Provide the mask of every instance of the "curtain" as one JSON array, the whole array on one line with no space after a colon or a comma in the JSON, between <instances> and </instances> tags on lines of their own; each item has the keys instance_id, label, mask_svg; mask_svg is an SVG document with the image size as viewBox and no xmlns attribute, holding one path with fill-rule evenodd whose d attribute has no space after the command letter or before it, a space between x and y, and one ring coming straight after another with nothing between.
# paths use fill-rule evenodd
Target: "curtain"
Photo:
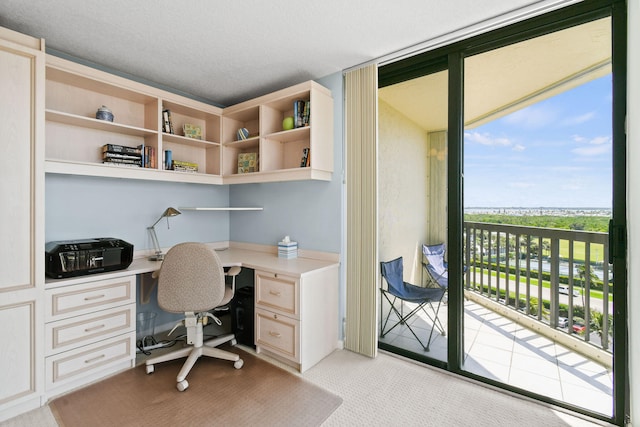
<instances>
[{"instance_id":1,"label":"curtain","mask_svg":"<svg viewBox=\"0 0 640 427\"><path fill-rule=\"evenodd\" d=\"M345 348L370 357L375 357L377 352L377 324L376 319L378 291L377 229L377 66L373 64L345 73L346 187L346 204L347 208L346 221L347 236L346 251L346 323Z\"/></svg>"}]
</instances>

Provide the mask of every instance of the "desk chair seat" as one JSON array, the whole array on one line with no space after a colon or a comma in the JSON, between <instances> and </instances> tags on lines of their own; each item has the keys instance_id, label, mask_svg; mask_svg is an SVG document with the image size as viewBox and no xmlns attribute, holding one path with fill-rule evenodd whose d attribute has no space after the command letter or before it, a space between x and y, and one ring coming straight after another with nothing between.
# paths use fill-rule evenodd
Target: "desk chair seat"
<instances>
[{"instance_id":1,"label":"desk chair seat","mask_svg":"<svg viewBox=\"0 0 640 427\"><path fill-rule=\"evenodd\" d=\"M187 376L197 360L202 356L213 357L234 362L234 368L239 369L243 366L243 362L237 354L215 348L226 341L235 346L236 340L232 333L203 342L203 327L211 319L221 326L221 321L210 312L229 303L233 297L235 290L235 277L239 272L240 268L233 268L227 273L233 276L231 287L225 284L225 274L220 261L214 250L201 243L181 243L173 247L167 252L158 275L158 305L165 311L175 313L185 313L185 319L175 326L171 333L179 326L184 325L187 330L187 344L191 345L173 352L148 359L145 364L148 375L154 371L154 364L188 356L176 379L178 391L185 391L188 387Z\"/></svg>"}]
</instances>

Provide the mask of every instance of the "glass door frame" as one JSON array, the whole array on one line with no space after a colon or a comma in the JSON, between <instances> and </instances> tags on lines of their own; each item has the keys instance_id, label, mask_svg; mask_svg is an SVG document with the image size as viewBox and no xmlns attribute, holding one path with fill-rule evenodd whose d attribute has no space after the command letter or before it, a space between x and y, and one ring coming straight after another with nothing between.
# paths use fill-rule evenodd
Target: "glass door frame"
<instances>
[{"instance_id":1,"label":"glass door frame","mask_svg":"<svg viewBox=\"0 0 640 427\"><path fill-rule=\"evenodd\" d=\"M448 95L448 195L447 200L448 210L449 298L448 323L448 360L445 364L426 358L418 358L426 362L474 379L619 425L624 425L629 413L628 378L626 240L626 87L627 29L626 2L622 0L594 0L573 5L515 24L379 67L379 88L429 74L438 68L447 69L449 74ZM610 229L610 260L613 264L613 274L616 279L616 288L614 312L614 364L613 417L608 417L532 393L517 389L496 381L475 375L463 369L464 348L463 337L464 326L463 263L463 170L464 148L463 142L464 126L464 58L605 17L611 17L613 86L612 123L612 158L613 182L612 219Z\"/></svg>"}]
</instances>

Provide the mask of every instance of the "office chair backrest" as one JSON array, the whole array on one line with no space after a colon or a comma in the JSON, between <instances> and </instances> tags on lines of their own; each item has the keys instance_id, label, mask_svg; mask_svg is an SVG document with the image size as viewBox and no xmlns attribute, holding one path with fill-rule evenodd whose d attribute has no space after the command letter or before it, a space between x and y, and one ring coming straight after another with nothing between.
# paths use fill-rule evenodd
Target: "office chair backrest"
<instances>
[{"instance_id":1,"label":"office chair backrest","mask_svg":"<svg viewBox=\"0 0 640 427\"><path fill-rule=\"evenodd\" d=\"M190 311L197 312L207 311L218 306L224 297L225 287L224 272L220 261L215 251L204 244L189 242L175 245L166 254L158 277L158 305L165 311L177 313Z\"/></svg>"}]
</instances>

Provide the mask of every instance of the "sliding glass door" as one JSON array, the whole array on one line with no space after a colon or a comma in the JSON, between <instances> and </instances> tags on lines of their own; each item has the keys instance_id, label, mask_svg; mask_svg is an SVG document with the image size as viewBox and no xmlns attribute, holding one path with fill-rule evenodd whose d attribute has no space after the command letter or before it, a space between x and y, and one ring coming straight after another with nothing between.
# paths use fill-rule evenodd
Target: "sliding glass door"
<instances>
[{"instance_id":1,"label":"sliding glass door","mask_svg":"<svg viewBox=\"0 0 640 427\"><path fill-rule=\"evenodd\" d=\"M467 272L464 277L464 293L469 302L464 309L464 371L607 416L613 415L613 327L614 281L608 256L608 228L612 213L612 104L611 19L606 17L466 57L464 61L464 241Z\"/></svg>"},{"instance_id":2,"label":"sliding glass door","mask_svg":"<svg viewBox=\"0 0 640 427\"><path fill-rule=\"evenodd\" d=\"M625 418L626 355L625 182L624 98L626 79L624 60L625 15L614 7L616 2L583 3L458 43L379 67L379 187L379 260L387 261L403 257L403 281L421 287L431 287L423 247L443 243L442 265L447 269L448 287L435 319L421 313L393 327L388 327L415 307L415 301L402 301L396 313L382 291L379 309L379 347L547 402L620 424Z\"/></svg>"},{"instance_id":3,"label":"sliding glass door","mask_svg":"<svg viewBox=\"0 0 640 427\"><path fill-rule=\"evenodd\" d=\"M378 141L379 259L384 262L402 257L403 280L412 286L437 290L425 292L425 304L418 306L413 296L409 298L392 292L382 293L380 312L380 346L419 359L431 359L444 364L447 360L447 311L448 295L444 287L442 293L437 292L438 288L446 285L446 277L440 277L433 269L433 263L446 262L447 208L447 134L448 71L442 68L442 61L434 61L429 66L429 74L388 85L379 89L378 103L379 129ZM430 248L439 248L431 264L424 252ZM381 285L386 289L388 284L383 280Z\"/></svg>"}]
</instances>

